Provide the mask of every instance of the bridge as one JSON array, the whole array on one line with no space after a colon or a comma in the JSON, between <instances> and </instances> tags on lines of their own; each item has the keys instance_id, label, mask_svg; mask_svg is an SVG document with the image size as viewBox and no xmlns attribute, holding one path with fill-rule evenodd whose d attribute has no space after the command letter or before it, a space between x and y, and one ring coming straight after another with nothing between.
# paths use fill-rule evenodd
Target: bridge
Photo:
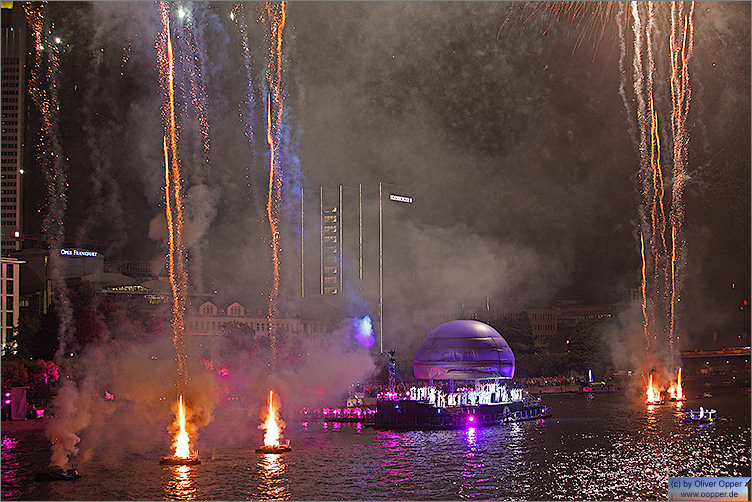
<instances>
[{"instance_id":1,"label":"bridge","mask_svg":"<svg viewBox=\"0 0 752 502\"><path fill-rule=\"evenodd\" d=\"M690 350L681 352L681 358L697 358L720 357L750 356L751 351L751 347L730 347L732 348L710 349Z\"/></svg>"}]
</instances>

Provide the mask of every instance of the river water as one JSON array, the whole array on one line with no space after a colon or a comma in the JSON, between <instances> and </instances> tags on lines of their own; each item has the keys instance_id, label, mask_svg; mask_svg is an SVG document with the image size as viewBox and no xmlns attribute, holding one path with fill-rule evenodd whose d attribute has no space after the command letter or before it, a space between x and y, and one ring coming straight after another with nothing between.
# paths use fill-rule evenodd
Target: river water
<instances>
[{"instance_id":1,"label":"river water","mask_svg":"<svg viewBox=\"0 0 752 502\"><path fill-rule=\"evenodd\" d=\"M543 396L544 403L552 407L554 415L546 419L495 427L449 431L379 431L357 424L289 423L283 437L291 440L292 452L281 455L261 455L253 452L257 445L202 453L202 465L188 467L160 466L157 457L137 457L113 466L98 458L76 465L84 476L75 482L35 482L32 477L49 462L49 444L37 426L2 423L2 498L29 500L241 500L253 499L312 500L455 500L469 498L531 500L575 499L616 500L667 500L668 477L750 477L750 391L714 390L714 398L650 407L620 394L598 394L591 400L580 394ZM722 420L708 425L683 424L680 419L684 410L701 406L716 408Z\"/></svg>"}]
</instances>

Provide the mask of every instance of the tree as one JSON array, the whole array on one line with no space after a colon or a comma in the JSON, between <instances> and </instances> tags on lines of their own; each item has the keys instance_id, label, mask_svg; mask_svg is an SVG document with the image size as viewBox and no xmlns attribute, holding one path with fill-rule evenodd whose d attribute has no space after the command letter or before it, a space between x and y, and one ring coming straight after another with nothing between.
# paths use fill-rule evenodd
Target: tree
<instances>
[{"instance_id":1,"label":"tree","mask_svg":"<svg viewBox=\"0 0 752 502\"><path fill-rule=\"evenodd\" d=\"M532 329L528 312L523 312L518 316L504 316L488 321L490 325L499 332L509 345L516 357L522 355L531 354L534 350L534 340L532 334Z\"/></svg>"},{"instance_id":2,"label":"tree","mask_svg":"<svg viewBox=\"0 0 752 502\"><path fill-rule=\"evenodd\" d=\"M607 357L607 351L599 334L597 328L601 321L591 319L579 321L570 334L569 339L569 350L567 354L567 367L572 370L577 371L584 371L591 363L602 361Z\"/></svg>"},{"instance_id":3,"label":"tree","mask_svg":"<svg viewBox=\"0 0 752 502\"><path fill-rule=\"evenodd\" d=\"M29 379L26 366L22 360L2 360L2 387L3 391L7 391L13 387L27 386Z\"/></svg>"}]
</instances>

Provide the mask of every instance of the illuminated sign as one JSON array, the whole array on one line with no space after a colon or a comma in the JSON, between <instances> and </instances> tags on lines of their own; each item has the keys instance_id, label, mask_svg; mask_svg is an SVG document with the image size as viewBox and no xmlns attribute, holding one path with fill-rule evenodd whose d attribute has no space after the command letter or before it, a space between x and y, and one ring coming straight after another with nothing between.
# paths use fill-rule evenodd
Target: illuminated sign
<instances>
[{"instance_id":1,"label":"illuminated sign","mask_svg":"<svg viewBox=\"0 0 752 502\"><path fill-rule=\"evenodd\" d=\"M389 198L391 199L389 200L407 203L412 203L413 199L410 197L402 196L398 195L390 194Z\"/></svg>"},{"instance_id":2,"label":"illuminated sign","mask_svg":"<svg viewBox=\"0 0 752 502\"><path fill-rule=\"evenodd\" d=\"M61 249L60 254L64 256L68 256L91 257L97 257L98 253L94 251L85 251L73 249L71 250L65 249Z\"/></svg>"}]
</instances>

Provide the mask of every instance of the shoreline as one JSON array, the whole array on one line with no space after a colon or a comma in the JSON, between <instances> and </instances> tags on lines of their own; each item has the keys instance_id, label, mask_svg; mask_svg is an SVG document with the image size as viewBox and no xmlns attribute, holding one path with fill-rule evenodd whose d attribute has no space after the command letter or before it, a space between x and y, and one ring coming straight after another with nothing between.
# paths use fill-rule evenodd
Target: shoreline
<instances>
[{"instance_id":1,"label":"shoreline","mask_svg":"<svg viewBox=\"0 0 752 502\"><path fill-rule=\"evenodd\" d=\"M3 420L0 424L0 431L4 436L7 433L12 433L36 431L40 431L44 430L49 422L57 419L53 418L46 418L42 419L12 420Z\"/></svg>"}]
</instances>

